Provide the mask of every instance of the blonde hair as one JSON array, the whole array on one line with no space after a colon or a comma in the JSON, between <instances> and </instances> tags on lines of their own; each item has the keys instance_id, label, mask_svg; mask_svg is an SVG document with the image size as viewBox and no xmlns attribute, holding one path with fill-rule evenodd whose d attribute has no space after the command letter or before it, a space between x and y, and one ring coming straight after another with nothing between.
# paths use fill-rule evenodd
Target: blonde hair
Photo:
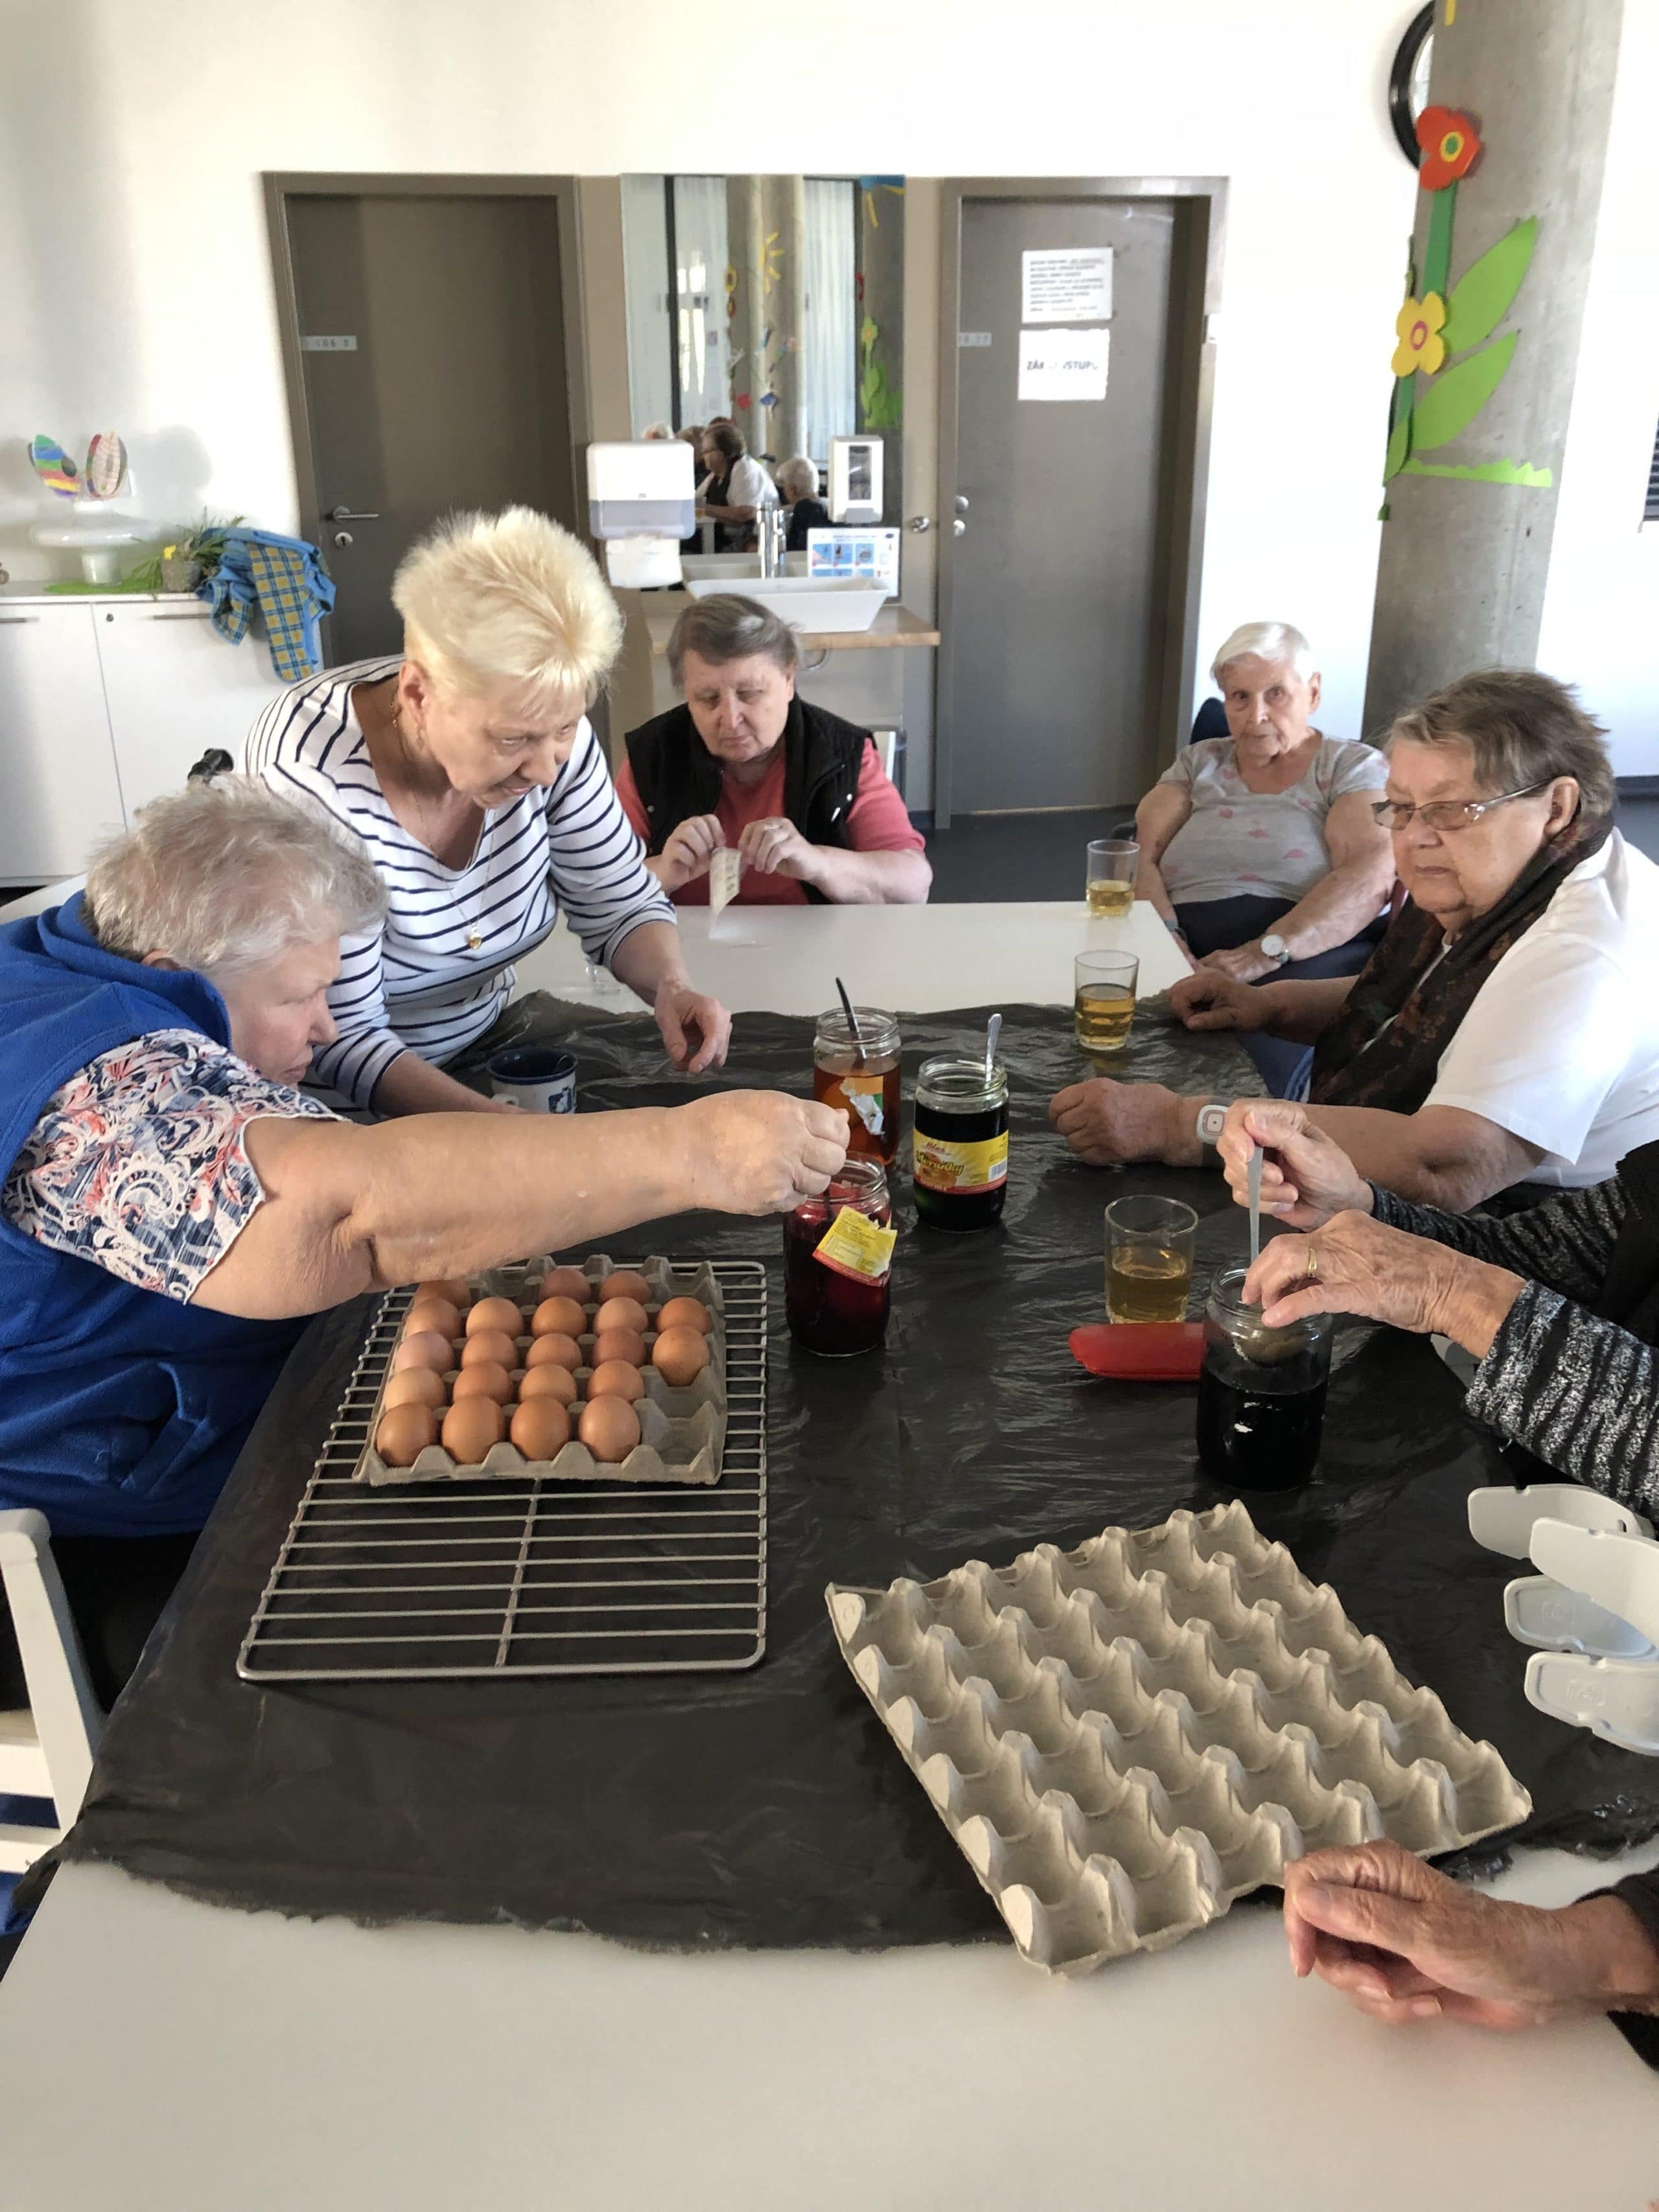
<instances>
[{"instance_id":1,"label":"blonde hair","mask_svg":"<svg viewBox=\"0 0 1659 2212\"><path fill-rule=\"evenodd\" d=\"M83 895L83 913L92 936L105 949L137 961L155 952L214 979L263 967L295 946L332 935L356 936L379 926L386 913L385 890L362 842L337 829L315 800L280 794L253 778L226 775L158 798L138 811L134 827L102 842L92 856Z\"/></svg>"},{"instance_id":2,"label":"blonde hair","mask_svg":"<svg viewBox=\"0 0 1659 2212\"><path fill-rule=\"evenodd\" d=\"M465 512L445 518L408 550L396 571L391 597L405 625L405 648L444 688L474 697L506 685L551 704L580 698L586 705L598 695L621 647L622 617L593 558L574 537L544 515L526 507L513 507L496 515Z\"/></svg>"}]
</instances>

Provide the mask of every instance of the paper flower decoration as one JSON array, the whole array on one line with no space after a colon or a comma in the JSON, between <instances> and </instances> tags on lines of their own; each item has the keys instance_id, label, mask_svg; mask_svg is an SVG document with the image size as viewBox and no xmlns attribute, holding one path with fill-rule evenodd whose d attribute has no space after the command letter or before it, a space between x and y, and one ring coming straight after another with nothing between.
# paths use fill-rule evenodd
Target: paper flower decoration
<instances>
[{"instance_id":1,"label":"paper flower decoration","mask_svg":"<svg viewBox=\"0 0 1659 2212\"><path fill-rule=\"evenodd\" d=\"M735 404L740 410L748 410L751 403L750 393L744 392L735 396Z\"/></svg>"},{"instance_id":2,"label":"paper flower decoration","mask_svg":"<svg viewBox=\"0 0 1659 2212\"><path fill-rule=\"evenodd\" d=\"M1441 334L1446 320L1446 306L1439 295L1431 292L1420 301L1408 295L1396 319L1397 343L1390 366L1395 378L1407 377L1419 370L1431 377L1442 368L1447 348Z\"/></svg>"},{"instance_id":3,"label":"paper flower decoration","mask_svg":"<svg viewBox=\"0 0 1659 2212\"><path fill-rule=\"evenodd\" d=\"M1482 149L1475 125L1468 114L1437 105L1424 108L1416 123L1416 135L1422 155L1419 169L1419 186L1435 193L1468 175Z\"/></svg>"}]
</instances>

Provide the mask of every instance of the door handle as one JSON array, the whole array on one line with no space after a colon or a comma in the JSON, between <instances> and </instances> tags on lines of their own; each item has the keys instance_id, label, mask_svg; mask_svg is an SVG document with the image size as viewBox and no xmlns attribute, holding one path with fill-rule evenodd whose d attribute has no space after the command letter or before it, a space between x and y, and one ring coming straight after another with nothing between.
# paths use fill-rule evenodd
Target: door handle
<instances>
[{"instance_id":1,"label":"door handle","mask_svg":"<svg viewBox=\"0 0 1659 2212\"><path fill-rule=\"evenodd\" d=\"M0 624L11 625L25 625L38 622L41 618L32 615L0 615Z\"/></svg>"},{"instance_id":2,"label":"door handle","mask_svg":"<svg viewBox=\"0 0 1659 2212\"><path fill-rule=\"evenodd\" d=\"M923 535L933 529L933 520L931 516L919 515L910 519L908 526L912 532Z\"/></svg>"},{"instance_id":3,"label":"door handle","mask_svg":"<svg viewBox=\"0 0 1659 2212\"><path fill-rule=\"evenodd\" d=\"M960 538L966 536L968 526L966 521L958 515L951 523L952 533L955 538Z\"/></svg>"},{"instance_id":4,"label":"door handle","mask_svg":"<svg viewBox=\"0 0 1659 2212\"><path fill-rule=\"evenodd\" d=\"M377 512L365 511L353 511L343 506L337 506L326 513L323 519L337 523L382 519Z\"/></svg>"}]
</instances>

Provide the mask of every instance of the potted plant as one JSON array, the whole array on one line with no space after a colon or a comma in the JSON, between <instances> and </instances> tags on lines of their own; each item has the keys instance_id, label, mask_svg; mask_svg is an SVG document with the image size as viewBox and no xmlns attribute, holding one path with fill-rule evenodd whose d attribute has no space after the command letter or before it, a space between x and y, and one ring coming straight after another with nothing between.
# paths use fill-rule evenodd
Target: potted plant
<instances>
[{"instance_id":1,"label":"potted plant","mask_svg":"<svg viewBox=\"0 0 1659 2212\"><path fill-rule=\"evenodd\" d=\"M240 515L228 520L212 520L204 514L199 520L131 573L125 581L126 589L193 593L205 576L210 575L222 559L228 533L239 526L244 519Z\"/></svg>"}]
</instances>

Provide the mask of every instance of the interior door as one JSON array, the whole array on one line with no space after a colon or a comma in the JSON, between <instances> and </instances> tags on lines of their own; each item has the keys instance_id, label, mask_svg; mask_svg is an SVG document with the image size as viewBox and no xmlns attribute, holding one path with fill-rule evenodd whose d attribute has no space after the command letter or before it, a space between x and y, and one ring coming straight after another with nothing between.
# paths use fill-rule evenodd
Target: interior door
<instances>
[{"instance_id":1,"label":"interior door","mask_svg":"<svg viewBox=\"0 0 1659 2212\"><path fill-rule=\"evenodd\" d=\"M301 193L289 190L285 204L294 284L310 477L301 495L337 587L330 657L338 662L398 649L401 628L389 598L392 572L413 538L444 513L525 503L580 529L574 502L558 201L555 195Z\"/></svg>"},{"instance_id":2,"label":"interior door","mask_svg":"<svg viewBox=\"0 0 1659 2212\"><path fill-rule=\"evenodd\" d=\"M967 198L962 204L957 331L952 333L957 391L956 513L942 517L941 558L948 580L942 690L948 711L949 812L1098 808L1136 800L1158 771L1156 684L1165 519L1162 512L1176 210L1167 199ZM1084 247L1111 250L1109 315L1081 288L1071 309L1033 300L1037 309L1066 313L1064 325L1025 319L1026 255ZM1104 395L1088 364L1106 337ZM1053 333L1069 328L1083 334L1069 349ZM1056 391L1096 396L1038 397Z\"/></svg>"}]
</instances>

